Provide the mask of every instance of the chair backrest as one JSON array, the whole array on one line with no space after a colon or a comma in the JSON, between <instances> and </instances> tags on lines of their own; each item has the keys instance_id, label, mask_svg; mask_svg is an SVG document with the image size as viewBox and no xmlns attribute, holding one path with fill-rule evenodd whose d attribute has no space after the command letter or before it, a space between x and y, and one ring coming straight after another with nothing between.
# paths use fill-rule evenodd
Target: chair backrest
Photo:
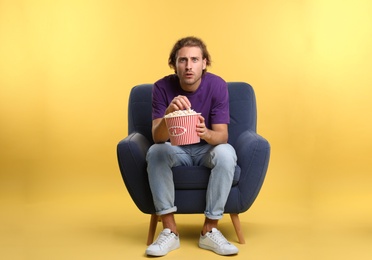
<instances>
[{"instance_id":1,"label":"chair backrest","mask_svg":"<svg viewBox=\"0 0 372 260\"><path fill-rule=\"evenodd\" d=\"M237 139L241 132L248 130L256 132L257 116L255 93L251 85L243 82L227 82L228 86L230 105L229 143L234 146ZM153 143L151 131L152 117L152 84L142 84L132 88L129 99L128 110L128 134L134 132L138 132L145 136L150 141L148 142Z\"/></svg>"},{"instance_id":2,"label":"chair backrest","mask_svg":"<svg viewBox=\"0 0 372 260\"><path fill-rule=\"evenodd\" d=\"M241 82L228 82L230 114L229 135L229 143L234 146L237 139L243 131L251 131L256 132L257 118L256 100L254 91L251 85Z\"/></svg>"}]
</instances>

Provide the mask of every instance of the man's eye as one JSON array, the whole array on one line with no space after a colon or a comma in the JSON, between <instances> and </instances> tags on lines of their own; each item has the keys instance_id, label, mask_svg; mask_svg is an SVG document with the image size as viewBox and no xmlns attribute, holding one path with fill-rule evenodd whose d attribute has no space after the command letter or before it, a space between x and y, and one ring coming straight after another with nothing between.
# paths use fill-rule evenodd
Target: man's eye
<instances>
[{"instance_id":1,"label":"man's eye","mask_svg":"<svg viewBox=\"0 0 372 260\"><path fill-rule=\"evenodd\" d=\"M198 60L198 58L193 58L193 60L192 58L193 62L197 62Z\"/></svg>"}]
</instances>

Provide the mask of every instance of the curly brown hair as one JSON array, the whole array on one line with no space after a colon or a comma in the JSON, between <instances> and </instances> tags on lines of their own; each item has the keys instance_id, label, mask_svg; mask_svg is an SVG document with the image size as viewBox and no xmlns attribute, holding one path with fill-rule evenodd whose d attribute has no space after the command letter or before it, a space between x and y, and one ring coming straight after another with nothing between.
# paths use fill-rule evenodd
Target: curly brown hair
<instances>
[{"instance_id":1,"label":"curly brown hair","mask_svg":"<svg viewBox=\"0 0 372 260\"><path fill-rule=\"evenodd\" d=\"M199 47L202 51L202 58L207 60L206 61L206 67L210 66L211 64L211 58L206 46L202 40L196 37L191 36L180 39L176 42L170 53L168 61L168 65L175 70L176 74L177 73L176 68L176 63L178 51L182 48L187 46L188 47ZM205 73L207 69L203 69L203 74Z\"/></svg>"}]
</instances>

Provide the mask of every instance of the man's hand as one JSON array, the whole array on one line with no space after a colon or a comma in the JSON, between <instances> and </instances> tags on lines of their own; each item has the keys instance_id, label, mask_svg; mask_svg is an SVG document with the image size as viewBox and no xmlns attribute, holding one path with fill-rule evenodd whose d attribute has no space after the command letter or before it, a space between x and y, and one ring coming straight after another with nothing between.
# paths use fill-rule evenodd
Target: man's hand
<instances>
[{"instance_id":1,"label":"man's hand","mask_svg":"<svg viewBox=\"0 0 372 260\"><path fill-rule=\"evenodd\" d=\"M205 120L203 116L199 115L199 121L201 121L197 124L196 129L197 134L202 140L208 139L208 135L210 135L209 130L206 126L205 124Z\"/></svg>"},{"instance_id":2,"label":"man's hand","mask_svg":"<svg viewBox=\"0 0 372 260\"><path fill-rule=\"evenodd\" d=\"M172 113L172 112L180 110L186 110L191 108L191 104L187 97L186 96L178 95L180 96L176 96L171 102L166 110L166 114Z\"/></svg>"},{"instance_id":3,"label":"man's hand","mask_svg":"<svg viewBox=\"0 0 372 260\"><path fill-rule=\"evenodd\" d=\"M208 129L205 124L205 119L203 116L199 115L199 121L201 121L197 124L196 129L197 135L208 143L212 145L216 145L224 143L227 143L228 139L228 129L227 124L214 124L212 125L212 129Z\"/></svg>"}]
</instances>

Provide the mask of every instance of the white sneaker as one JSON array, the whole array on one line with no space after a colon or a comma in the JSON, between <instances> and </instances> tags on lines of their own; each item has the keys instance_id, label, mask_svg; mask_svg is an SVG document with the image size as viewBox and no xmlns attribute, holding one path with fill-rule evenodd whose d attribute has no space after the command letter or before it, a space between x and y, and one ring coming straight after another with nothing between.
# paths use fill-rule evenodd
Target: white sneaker
<instances>
[{"instance_id":1,"label":"white sneaker","mask_svg":"<svg viewBox=\"0 0 372 260\"><path fill-rule=\"evenodd\" d=\"M215 228L213 228L211 232L207 232L204 236L202 235L200 236L199 243L199 247L203 248L204 249L211 250L220 255L233 255L238 253L239 252L238 248L226 240L226 239L220 231Z\"/></svg>"},{"instance_id":2,"label":"white sneaker","mask_svg":"<svg viewBox=\"0 0 372 260\"><path fill-rule=\"evenodd\" d=\"M180 243L179 238L175 233L171 232L171 230L167 228L166 227L159 235L155 242L150 245L146 250L146 254L150 256L163 256L167 254L167 253L180 247Z\"/></svg>"}]
</instances>

